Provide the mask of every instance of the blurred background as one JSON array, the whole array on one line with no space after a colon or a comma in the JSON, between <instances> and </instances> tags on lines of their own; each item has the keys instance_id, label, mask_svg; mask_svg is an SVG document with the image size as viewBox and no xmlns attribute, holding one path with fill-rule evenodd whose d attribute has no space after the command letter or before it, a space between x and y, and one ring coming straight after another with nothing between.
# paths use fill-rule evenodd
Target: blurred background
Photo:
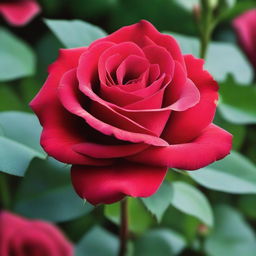
<instances>
[{"instance_id":1,"label":"blurred background","mask_svg":"<svg viewBox=\"0 0 256 256\"><path fill-rule=\"evenodd\" d=\"M69 167L47 157L39 145L40 126L27 105L41 87L47 76L47 66L56 59L59 49L66 46L49 28L42 19L51 19L66 20L79 19L97 26L110 33L123 26L135 23L142 19L150 20L159 31L171 34L178 40L184 53L191 53L199 57L200 31L197 22L200 11L199 1L190 0L37 0L43 11L24 27L9 26L1 16L0 38L0 170L2 201L2 207L32 219L37 218L56 223L76 246L76 256L117 256L118 240L119 204L102 206L95 208L79 199L75 194L70 183ZM206 57L206 67L219 83L221 96L215 122L234 135L233 148L234 152L226 159L198 171L187 173L181 170L170 170L167 179L173 185L170 198L160 194L156 198L166 202L162 208L152 210L149 205L138 199L129 199L129 212L131 239L129 246L129 255L142 256L196 255L221 256L256 256L256 92L255 69L238 43L236 34L232 24L233 20L245 12L256 7L256 0L217 0L211 1L218 19L214 28ZM5 137L33 149L28 155L14 144L8 146L1 137ZM15 59L10 61L11 52L15 53ZM254 43L256 52L256 33L254 33ZM14 174L9 170L18 170ZM256 15L254 27L256 31ZM12 68L7 67L11 62Z\"/></svg>"}]
</instances>

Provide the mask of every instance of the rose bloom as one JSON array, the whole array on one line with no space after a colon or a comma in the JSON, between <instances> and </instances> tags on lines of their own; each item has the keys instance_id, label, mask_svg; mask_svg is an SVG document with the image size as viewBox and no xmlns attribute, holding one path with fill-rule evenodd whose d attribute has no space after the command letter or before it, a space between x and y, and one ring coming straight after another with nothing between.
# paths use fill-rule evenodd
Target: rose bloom
<instances>
[{"instance_id":1,"label":"rose bloom","mask_svg":"<svg viewBox=\"0 0 256 256\"><path fill-rule=\"evenodd\" d=\"M232 136L227 132L212 123L218 98L218 85L207 71L203 70L203 60L195 58L191 55L183 55L176 41L173 37L159 33L148 21L142 21L137 24L125 27L106 37L93 42L89 47L61 50L58 58L49 68L49 76L43 87L30 105L39 118L43 129L41 140L41 145L48 154L65 163L72 164L71 175L74 188L79 195L93 204L117 202L127 195L134 197L147 197L156 192L165 177L168 167L179 168L189 170L198 169L226 156L230 152Z\"/></svg>"},{"instance_id":2,"label":"rose bloom","mask_svg":"<svg viewBox=\"0 0 256 256\"><path fill-rule=\"evenodd\" d=\"M0 0L0 14L2 14L5 19L12 25L17 26L21 26L27 24L35 15L39 13L40 9L40 7L36 1L37 0Z\"/></svg>"},{"instance_id":3,"label":"rose bloom","mask_svg":"<svg viewBox=\"0 0 256 256\"><path fill-rule=\"evenodd\" d=\"M49 223L43 221L37 220L29 220L19 216L13 214L6 211L0 211L0 255L3 256L68 256L74 256L73 250L73 246L56 227Z\"/></svg>"},{"instance_id":4,"label":"rose bloom","mask_svg":"<svg viewBox=\"0 0 256 256\"><path fill-rule=\"evenodd\" d=\"M247 11L235 19L233 21L233 26L238 37L239 42L244 51L254 67L256 70L256 9L252 9L252 10Z\"/></svg>"}]
</instances>

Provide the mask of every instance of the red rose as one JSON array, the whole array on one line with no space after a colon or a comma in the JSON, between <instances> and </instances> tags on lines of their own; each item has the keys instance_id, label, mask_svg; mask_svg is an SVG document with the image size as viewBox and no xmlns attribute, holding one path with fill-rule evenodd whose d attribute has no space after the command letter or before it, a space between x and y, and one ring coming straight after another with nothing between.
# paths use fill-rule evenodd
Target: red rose
<instances>
[{"instance_id":1,"label":"red rose","mask_svg":"<svg viewBox=\"0 0 256 256\"><path fill-rule=\"evenodd\" d=\"M30 21L40 10L40 6L38 4L35 0L0 0L0 14L2 14L9 23L13 25L20 26L24 25Z\"/></svg>"},{"instance_id":2,"label":"red rose","mask_svg":"<svg viewBox=\"0 0 256 256\"><path fill-rule=\"evenodd\" d=\"M256 9L253 9L248 11L236 18L233 22L233 26L237 34L239 42L241 46L245 52L255 69L256 69Z\"/></svg>"},{"instance_id":3,"label":"red rose","mask_svg":"<svg viewBox=\"0 0 256 256\"><path fill-rule=\"evenodd\" d=\"M230 152L232 138L230 134L218 127L212 124L218 97L218 86L209 73L203 70L203 60L197 59L190 55L183 56L177 43L173 37L159 33L148 21L141 21L140 23L122 28L116 32L104 38L97 40L88 47L73 49L61 50L59 57L49 68L49 77L41 90L31 103L32 108L38 116L43 127L43 132L41 138L41 144L48 154L63 162L72 164L72 182L78 194L93 204L104 203L112 203L121 199L127 195L135 197L146 197L151 195L158 189L166 174L168 167L191 169L200 168L226 156Z\"/></svg>"},{"instance_id":4,"label":"red rose","mask_svg":"<svg viewBox=\"0 0 256 256\"><path fill-rule=\"evenodd\" d=\"M5 211L0 211L0 256L17 256L21 255L28 256L38 256L42 255L53 256L73 256L73 246L56 227L46 222L35 220L31 221L13 214Z\"/></svg>"}]
</instances>

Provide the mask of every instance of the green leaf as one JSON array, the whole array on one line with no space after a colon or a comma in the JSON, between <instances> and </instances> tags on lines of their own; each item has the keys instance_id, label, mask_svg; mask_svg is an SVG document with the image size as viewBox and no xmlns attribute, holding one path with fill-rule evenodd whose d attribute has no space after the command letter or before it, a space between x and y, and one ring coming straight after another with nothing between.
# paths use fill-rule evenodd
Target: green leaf
<instances>
[{"instance_id":1,"label":"green leaf","mask_svg":"<svg viewBox=\"0 0 256 256\"><path fill-rule=\"evenodd\" d=\"M201 192L191 185L188 184L183 182L172 182L173 190L172 205L176 208L185 213L193 216L199 219L206 224L210 226L214 225L213 224L213 219L212 210L210 205L206 197Z\"/></svg>"},{"instance_id":2,"label":"green leaf","mask_svg":"<svg viewBox=\"0 0 256 256\"><path fill-rule=\"evenodd\" d=\"M117 238L114 235L100 227L94 227L90 232L85 235L77 245L75 251L75 255L78 256L86 256L84 255L93 256L114 256L118 255L119 242Z\"/></svg>"},{"instance_id":3,"label":"green leaf","mask_svg":"<svg viewBox=\"0 0 256 256\"><path fill-rule=\"evenodd\" d=\"M23 176L31 160L35 157L42 158L42 160L46 156L39 143L39 139L41 131L41 128L37 119L35 115L23 112L7 111L9 112L0 112L0 126L2 127L3 133L0 137L0 170L7 173L19 176Z\"/></svg>"},{"instance_id":4,"label":"green leaf","mask_svg":"<svg viewBox=\"0 0 256 256\"><path fill-rule=\"evenodd\" d=\"M45 80L47 76L47 68L49 65L49 63L53 63L57 58L59 53L59 49L63 47L62 43L61 43L55 35L49 31L47 33L43 35L36 45L35 50L38 58L37 73L37 77L41 80L40 84L38 81L34 86L33 88L28 88L34 91L35 90L39 91L40 88Z\"/></svg>"},{"instance_id":5,"label":"green leaf","mask_svg":"<svg viewBox=\"0 0 256 256\"><path fill-rule=\"evenodd\" d=\"M18 97L14 92L9 84L1 84L0 87L0 93L1 97L0 104L0 111L15 110L24 110L24 105L23 107L22 103Z\"/></svg>"},{"instance_id":6,"label":"green leaf","mask_svg":"<svg viewBox=\"0 0 256 256\"><path fill-rule=\"evenodd\" d=\"M49 157L47 161L37 160L32 163L27 173L26 178L22 182L17 193L18 197L15 204L14 209L17 213L30 218L36 218L56 222L61 222L70 220L81 216L91 211L93 207L89 204L84 202L75 192L71 184L69 167Z\"/></svg>"},{"instance_id":7,"label":"green leaf","mask_svg":"<svg viewBox=\"0 0 256 256\"><path fill-rule=\"evenodd\" d=\"M250 218L255 220L256 218L256 207L254 207L256 204L256 195L244 195L239 197L238 202L239 208L241 212Z\"/></svg>"},{"instance_id":8,"label":"green leaf","mask_svg":"<svg viewBox=\"0 0 256 256\"><path fill-rule=\"evenodd\" d=\"M192 243L196 238L198 234L198 226L203 223L194 216L183 213L179 210L172 206L170 206L165 213L161 223L161 226L168 228L173 229L183 235L188 243Z\"/></svg>"},{"instance_id":9,"label":"green leaf","mask_svg":"<svg viewBox=\"0 0 256 256\"><path fill-rule=\"evenodd\" d=\"M132 232L139 233L143 233L153 222L153 218L152 218L150 213L146 210L141 201L135 198L129 198L131 197L127 198L128 202L128 215L129 227ZM106 205L104 207L104 213L107 218L113 222L118 225L120 224L120 203L114 203L116 204Z\"/></svg>"},{"instance_id":10,"label":"green leaf","mask_svg":"<svg viewBox=\"0 0 256 256\"><path fill-rule=\"evenodd\" d=\"M228 74L232 74L237 82L243 84L248 84L252 82L253 76L253 71L251 66L246 59L237 46L233 45L232 43L216 42L211 42L208 49L205 66L205 69L209 71L217 81L224 81ZM174 33L168 32L164 33L174 36L180 44L183 54L191 54L195 56L195 57L199 57L200 42L197 38Z\"/></svg>"},{"instance_id":11,"label":"green leaf","mask_svg":"<svg viewBox=\"0 0 256 256\"><path fill-rule=\"evenodd\" d=\"M55 20L45 19L46 24L63 44L65 47L69 48L73 48L78 47L87 46L94 41L99 38L104 37L108 34L104 31L100 28L96 26L86 22L78 20L73 20L69 21L65 20Z\"/></svg>"},{"instance_id":12,"label":"green leaf","mask_svg":"<svg viewBox=\"0 0 256 256\"><path fill-rule=\"evenodd\" d=\"M23 41L19 39L4 28L0 27L0 81L7 81L17 79L22 77L29 76L33 74L35 70L35 57L32 51Z\"/></svg>"},{"instance_id":13,"label":"green leaf","mask_svg":"<svg viewBox=\"0 0 256 256\"><path fill-rule=\"evenodd\" d=\"M252 82L253 76L253 70L251 66L245 57L241 52L238 47L230 43L218 42L212 42L210 44L206 59L205 69L209 71L217 81L224 81L228 74L232 74L237 82L243 84L248 84Z\"/></svg>"},{"instance_id":14,"label":"green leaf","mask_svg":"<svg viewBox=\"0 0 256 256\"><path fill-rule=\"evenodd\" d=\"M141 198L142 201L148 210L157 218L158 222L160 222L164 214L168 207L171 203L172 199L172 192L173 194L172 188L168 182L163 182L163 183L159 189L155 194L150 197L146 198Z\"/></svg>"},{"instance_id":15,"label":"green leaf","mask_svg":"<svg viewBox=\"0 0 256 256\"><path fill-rule=\"evenodd\" d=\"M224 118L228 121L232 123L239 124L256 124L256 88L253 86L241 86L235 83L230 77L226 82L221 84L220 87L221 99L220 103L218 107L220 112Z\"/></svg>"},{"instance_id":16,"label":"green leaf","mask_svg":"<svg viewBox=\"0 0 256 256\"><path fill-rule=\"evenodd\" d=\"M135 242L135 251L134 256L145 256L143 255L152 256L165 256L178 255L184 248L186 244L185 240L182 236L175 232L171 230L165 229L160 229L158 230L154 230L150 231L145 234Z\"/></svg>"},{"instance_id":17,"label":"green leaf","mask_svg":"<svg viewBox=\"0 0 256 256\"><path fill-rule=\"evenodd\" d=\"M256 249L256 242L255 235L250 227L239 213L230 207L222 205L216 208L215 213L215 226L213 231L211 235L207 238L205 246L206 251L209 255L214 256L218 256L222 255L229 256L239 256L243 255L250 256L254 256Z\"/></svg>"},{"instance_id":18,"label":"green leaf","mask_svg":"<svg viewBox=\"0 0 256 256\"><path fill-rule=\"evenodd\" d=\"M192 178L201 185L208 188L220 191L238 194L251 193L256 193L256 167L246 158L240 154L234 151L230 155L225 158L199 170L188 173Z\"/></svg>"}]
</instances>

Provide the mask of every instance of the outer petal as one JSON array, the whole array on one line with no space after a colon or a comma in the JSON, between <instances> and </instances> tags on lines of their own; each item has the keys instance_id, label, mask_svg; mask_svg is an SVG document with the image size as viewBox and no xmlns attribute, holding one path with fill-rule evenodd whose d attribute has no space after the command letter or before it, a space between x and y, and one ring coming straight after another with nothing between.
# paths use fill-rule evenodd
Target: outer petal
<instances>
[{"instance_id":1,"label":"outer petal","mask_svg":"<svg viewBox=\"0 0 256 256\"><path fill-rule=\"evenodd\" d=\"M78 49L61 50L59 57L49 68L50 75L41 90L31 102L30 105L33 110L37 115L43 128L43 131L41 137L41 144L42 146L48 154L54 157L58 160L66 163L77 164L88 164L93 165L106 164L106 162L97 161L76 152L72 149L73 145L80 143L86 140L86 127L78 118L74 118L71 114L62 107L57 96L57 88L64 72L77 66L80 55L87 49L85 48L76 48Z\"/></svg>"},{"instance_id":2,"label":"outer petal","mask_svg":"<svg viewBox=\"0 0 256 256\"><path fill-rule=\"evenodd\" d=\"M157 45L161 46L165 48L170 52L173 59L179 62L184 66L184 61L182 56L181 51L177 42L172 36L162 34L149 22L145 20L140 21L140 22L133 25L123 27L115 32L104 38L97 40L95 43L102 41L111 41L117 43L125 42L126 41L130 41L134 42L140 46L140 47L144 47L150 45Z\"/></svg>"},{"instance_id":3,"label":"outer petal","mask_svg":"<svg viewBox=\"0 0 256 256\"><path fill-rule=\"evenodd\" d=\"M0 3L0 12L10 24L18 26L20 26L24 25L30 21L34 16L40 12L40 7L36 1L34 0L20 0L22 1L7 3Z\"/></svg>"},{"instance_id":4,"label":"outer petal","mask_svg":"<svg viewBox=\"0 0 256 256\"><path fill-rule=\"evenodd\" d=\"M200 102L191 108L181 112L173 112L169 120L161 137L164 138L171 144L185 143L197 137L201 132L204 129L211 123L214 117L218 98L218 86L216 82L212 77L207 71L203 70L203 60L194 58L192 55L185 56L185 61L187 68L188 76L193 82L197 87L200 93Z\"/></svg>"},{"instance_id":5,"label":"outer petal","mask_svg":"<svg viewBox=\"0 0 256 256\"><path fill-rule=\"evenodd\" d=\"M71 172L73 186L80 197L84 198L94 205L102 203L110 204L120 200L126 196L139 197L148 197L155 193L161 184L167 172L167 167L156 167L140 164L133 163L122 160L114 165L107 167L79 166L73 166Z\"/></svg>"},{"instance_id":6,"label":"outer petal","mask_svg":"<svg viewBox=\"0 0 256 256\"><path fill-rule=\"evenodd\" d=\"M171 168L176 168L188 170L193 170L201 168L208 165L213 162L221 159L230 153L232 145L232 135L224 130L212 124L204 130L201 135L194 140L185 144L171 145L167 147L151 147L140 153L136 155L127 158L128 160L143 163L151 164L157 166L167 166Z\"/></svg>"},{"instance_id":7,"label":"outer petal","mask_svg":"<svg viewBox=\"0 0 256 256\"><path fill-rule=\"evenodd\" d=\"M256 69L256 9L253 9L246 12L240 16L233 20L233 26L237 34L239 42L250 60Z\"/></svg>"}]
</instances>

